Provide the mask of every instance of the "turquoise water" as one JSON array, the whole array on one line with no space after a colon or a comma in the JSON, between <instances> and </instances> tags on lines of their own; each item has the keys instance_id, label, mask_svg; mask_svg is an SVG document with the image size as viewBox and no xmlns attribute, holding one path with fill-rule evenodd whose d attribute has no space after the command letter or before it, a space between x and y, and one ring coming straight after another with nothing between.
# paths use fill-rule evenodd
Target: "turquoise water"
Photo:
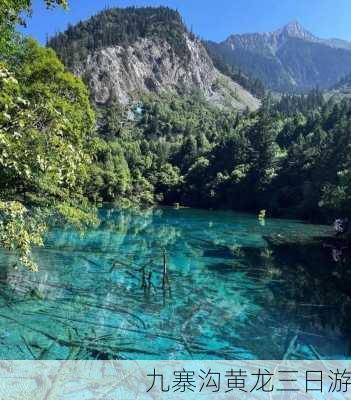
<instances>
[{"instance_id":1,"label":"turquoise water","mask_svg":"<svg viewBox=\"0 0 351 400\"><path fill-rule=\"evenodd\" d=\"M49 233L44 248L35 250L35 257L40 266L40 273L34 274L13 267L15 261L7 254L1 253L0 285L0 359L277 359L350 358L350 304L347 265L333 261L332 249L310 238L329 233L330 227L308 225L295 221L267 219L265 224L252 215L185 209L160 208L149 211L122 211L106 208L101 212L102 224L83 235L71 229L55 229ZM164 258L167 263L169 284L163 285Z\"/></svg>"}]
</instances>

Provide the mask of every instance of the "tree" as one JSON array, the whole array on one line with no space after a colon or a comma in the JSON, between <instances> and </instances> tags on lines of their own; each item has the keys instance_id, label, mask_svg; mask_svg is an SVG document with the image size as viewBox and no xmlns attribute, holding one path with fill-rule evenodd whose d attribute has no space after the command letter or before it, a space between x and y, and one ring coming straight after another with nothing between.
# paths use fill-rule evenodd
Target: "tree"
<instances>
[{"instance_id":1,"label":"tree","mask_svg":"<svg viewBox=\"0 0 351 400\"><path fill-rule=\"evenodd\" d=\"M14 38L16 37L15 32L16 25L19 24L25 25L25 21L23 18L23 14L30 15L32 10L32 0L0 0L0 59L11 52L11 47L12 47ZM47 5L48 9L57 5L67 8L68 6L67 0L44 0L44 3Z\"/></svg>"},{"instance_id":2,"label":"tree","mask_svg":"<svg viewBox=\"0 0 351 400\"><path fill-rule=\"evenodd\" d=\"M131 176L129 168L124 156L122 148L117 141L111 142L107 142L100 138L95 141L96 157L90 169L90 177L88 185L88 195L96 201L96 200L121 202L130 192L131 182Z\"/></svg>"},{"instance_id":3,"label":"tree","mask_svg":"<svg viewBox=\"0 0 351 400\"><path fill-rule=\"evenodd\" d=\"M26 211L25 205L37 205L51 208L71 222L81 224L95 220L88 209L85 194L85 185L88 179L88 170L91 160L88 148L95 130L95 118L89 103L87 90L81 81L66 71L52 50L41 48L33 39L24 42L16 64L0 64L0 189L2 233L1 243L6 246L10 242L5 238L25 227L25 221L31 227L28 231L22 230L22 234L12 236L14 248L23 249L23 240L27 240L28 244L38 244L38 232L42 232L43 228L34 229L33 220ZM20 261L34 270L35 266L29 258L28 246L25 251L21 251Z\"/></svg>"},{"instance_id":4,"label":"tree","mask_svg":"<svg viewBox=\"0 0 351 400\"><path fill-rule=\"evenodd\" d=\"M271 182L276 174L277 157L279 152L279 147L276 142L277 133L277 126L275 123L266 113L262 112L256 122L249 130L247 134L250 141L250 171L248 175L248 181L254 196L259 196L260 192L263 192Z\"/></svg>"},{"instance_id":5,"label":"tree","mask_svg":"<svg viewBox=\"0 0 351 400\"><path fill-rule=\"evenodd\" d=\"M28 40L24 47L20 64L14 67L14 74L3 67L1 85L3 95L0 99L1 121L0 131L1 143L1 157L0 161L2 189L8 197L21 193L23 201L33 201L51 205L53 200L66 201L77 199L84 194L84 184L87 179L87 170L86 165L90 162L87 147L94 131L95 122L94 115L89 103L87 90L81 81L66 71L52 50L41 47L32 40Z\"/></svg>"}]
</instances>

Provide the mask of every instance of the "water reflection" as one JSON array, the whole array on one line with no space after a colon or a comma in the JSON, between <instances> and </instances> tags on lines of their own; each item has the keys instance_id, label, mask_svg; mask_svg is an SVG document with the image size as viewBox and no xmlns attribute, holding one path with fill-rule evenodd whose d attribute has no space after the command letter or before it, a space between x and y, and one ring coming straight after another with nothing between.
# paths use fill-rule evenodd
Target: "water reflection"
<instances>
[{"instance_id":1,"label":"water reflection","mask_svg":"<svg viewBox=\"0 0 351 400\"><path fill-rule=\"evenodd\" d=\"M307 225L292 221L266 220L265 226L249 215L191 210L175 210L165 208L145 211L120 211L108 208L101 212L102 221L99 228L86 232L84 236L71 229L56 229L49 233L45 248L36 250L36 258L42 269L36 274L14 269L10 254L1 253L0 320L1 358L22 359L120 359L173 359L215 359L350 358L350 275L346 263L332 261L331 248L312 238L326 233L328 228Z\"/></svg>"}]
</instances>

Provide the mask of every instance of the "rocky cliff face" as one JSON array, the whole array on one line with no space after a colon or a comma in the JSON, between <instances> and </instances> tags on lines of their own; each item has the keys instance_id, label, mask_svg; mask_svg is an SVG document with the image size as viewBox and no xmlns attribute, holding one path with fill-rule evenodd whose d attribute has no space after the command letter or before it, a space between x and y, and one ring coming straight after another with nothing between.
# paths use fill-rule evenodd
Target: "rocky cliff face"
<instances>
[{"instance_id":1,"label":"rocky cliff face","mask_svg":"<svg viewBox=\"0 0 351 400\"><path fill-rule=\"evenodd\" d=\"M208 101L220 107L232 107L242 110L248 108L253 111L259 107L259 101L247 91L228 77L222 74L214 67L213 63L201 42L186 36L187 59L179 57L168 42L151 38L142 38L127 46L114 45L99 49L88 55L86 59L74 65L72 69L75 74L84 78L90 87L94 101L99 104L103 104L112 99L118 99L121 103L125 104L134 99L138 99L143 93L152 92L156 93L171 92L177 94L197 92L203 95Z\"/></svg>"}]
</instances>

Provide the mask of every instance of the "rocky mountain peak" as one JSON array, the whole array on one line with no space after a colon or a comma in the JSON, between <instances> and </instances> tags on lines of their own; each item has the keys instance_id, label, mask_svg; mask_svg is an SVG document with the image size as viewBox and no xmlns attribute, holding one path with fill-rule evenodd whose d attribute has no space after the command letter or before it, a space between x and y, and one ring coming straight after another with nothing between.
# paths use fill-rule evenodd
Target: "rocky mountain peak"
<instances>
[{"instance_id":1,"label":"rocky mountain peak","mask_svg":"<svg viewBox=\"0 0 351 400\"><path fill-rule=\"evenodd\" d=\"M287 41L291 39L298 39L303 40L309 42L319 42L320 40L311 33L304 28L297 20L293 20L281 28L275 31L268 34L273 48L273 50L277 50L281 46Z\"/></svg>"},{"instance_id":2,"label":"rocky mountain peak","mask_svg":"<svg viewBox=\"0 0 351 400\"><path fill-rule=\"evenodd\" d=\"M277 34L284 34L293 37L305 40L314 39L314 36L301 25L297 20L292 20L294 21L291 21L282 28L275 32Z\"/></svg>"}]
</instances>

